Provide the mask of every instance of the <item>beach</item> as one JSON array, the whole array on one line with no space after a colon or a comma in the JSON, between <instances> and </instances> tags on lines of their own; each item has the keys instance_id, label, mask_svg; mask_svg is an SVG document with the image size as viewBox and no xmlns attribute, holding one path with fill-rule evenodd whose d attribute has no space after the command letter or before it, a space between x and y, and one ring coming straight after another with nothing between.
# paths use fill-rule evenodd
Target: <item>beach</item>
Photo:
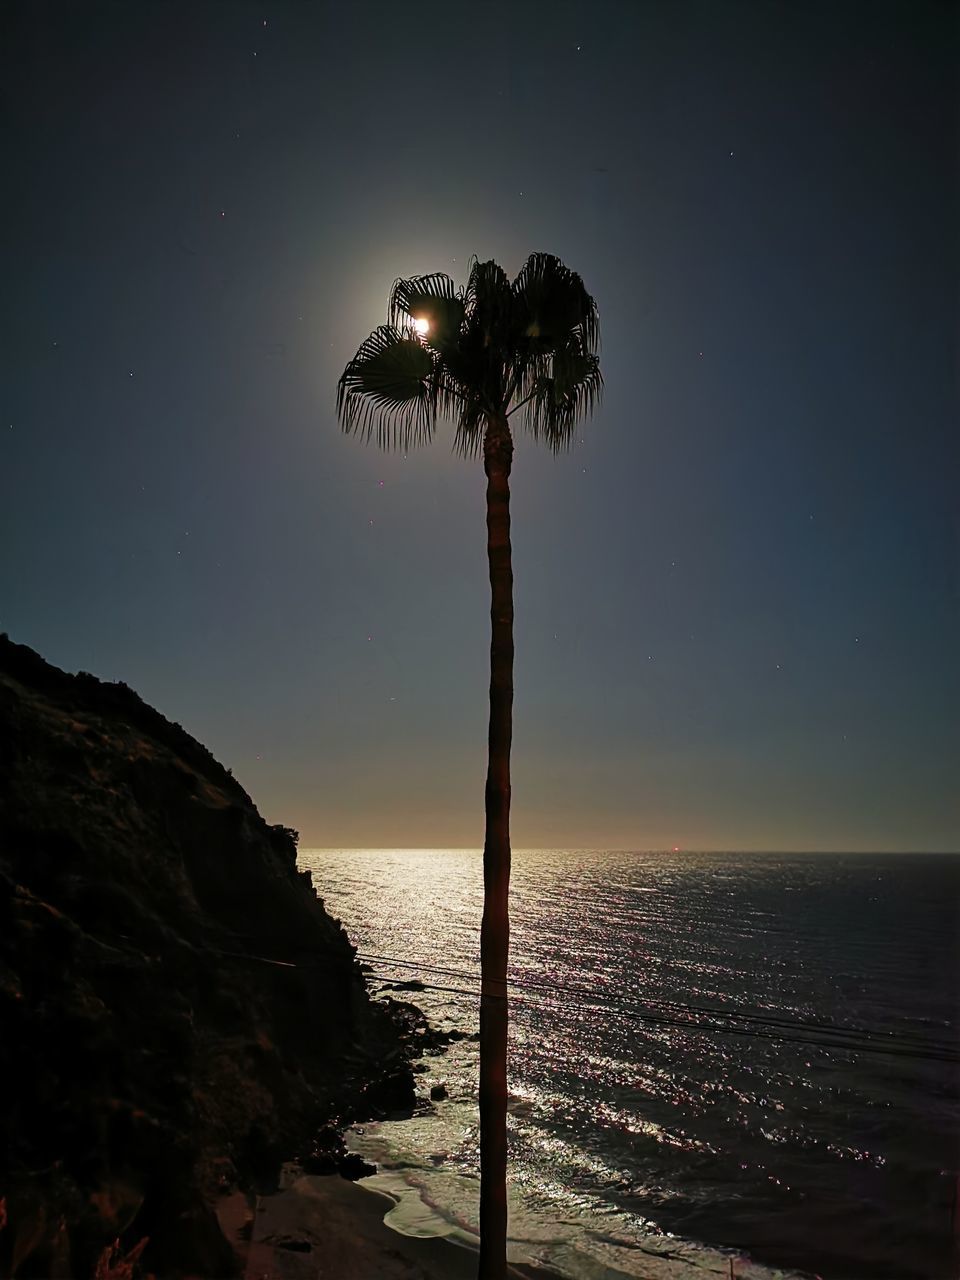
<instances>
[{"instance_id":1,"label":"beach","mask_svg":"<svg viewBox=\"0 0 960 1280\"><path fill-rule=\"evenodd\" d=\"M439 1237L421 1238L403 1235L384 1224L384 1217L394 1205L393 1198L336 1176L309 1176L288 1165L276 1194L257 1196L252 1206L242 1192L223 1199L217 1209L222 1228L244 1261L243 1280L474 1280L477 1272L477 1252ZM513 1280L552 1280L556 1273L545 1269L516 1264L507 1271Z\"/></svg>"}]
</instances>

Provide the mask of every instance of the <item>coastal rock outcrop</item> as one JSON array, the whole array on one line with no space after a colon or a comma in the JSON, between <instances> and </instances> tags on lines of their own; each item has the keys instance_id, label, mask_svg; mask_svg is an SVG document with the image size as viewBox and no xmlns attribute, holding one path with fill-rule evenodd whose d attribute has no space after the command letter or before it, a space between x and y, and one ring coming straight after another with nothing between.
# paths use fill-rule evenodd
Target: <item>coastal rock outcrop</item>
<instances>
[{"instance_id":1,"label":"coastal rock outcrop","mask_svg":"<svg viewBox=\"0 0 960 1280\"><path fill-rule=\"evenodd\" d=\"M0 640L0 1077L0 1224L0 1276L93 1277L117 1237L128 1250L148 1238L138 1265L155 1276L236 1275L239 1260L220 1231L211 1206L219 1190L270 1183L284 1157L305 1147L319 1126L348 1120L378 1088L398 1097L410 1075L402 1035L386 1008L370 1000L352 946L296 865L296 833L266 823L240 784L201 745L124 686L61 671L3 636Z\"/></svg>"}]
</instances>

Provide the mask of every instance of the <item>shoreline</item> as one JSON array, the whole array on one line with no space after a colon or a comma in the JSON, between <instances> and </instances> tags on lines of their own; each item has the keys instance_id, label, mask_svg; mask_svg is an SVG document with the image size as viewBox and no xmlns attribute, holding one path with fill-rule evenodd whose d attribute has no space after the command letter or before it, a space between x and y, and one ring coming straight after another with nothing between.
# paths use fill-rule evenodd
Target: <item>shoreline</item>
<instances>
[{"instance_id":1,"label":"shoreline","mask_svg":"<svg viewBox=\"0 0 960 1280\"><path fill-rule=\"evenodd\" d=\"M257 1197L253 1207L240 1192L223 1200L216 1209L222 1228L244 1261L243 1280L392 1280L476 1280L478 1251L442 1236L416 1237L400 1234L383 1221L397 1201L385 1192L347 1181L337 1174L311 1176L289 1168L278 1192ZM511 1280L560 1280L559 1273L540 1266L512 1263L507 1266Z\"/></svg>"}]
</instances>

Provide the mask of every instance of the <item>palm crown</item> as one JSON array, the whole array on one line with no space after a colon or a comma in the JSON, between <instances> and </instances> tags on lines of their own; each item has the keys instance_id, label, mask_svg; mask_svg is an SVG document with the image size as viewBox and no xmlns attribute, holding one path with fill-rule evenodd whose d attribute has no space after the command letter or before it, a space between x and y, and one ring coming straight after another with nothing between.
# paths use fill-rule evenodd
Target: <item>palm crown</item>
<instances>
[{"instance_id":1,"label":"palm crown","mask_svg":"<svg viewBox=\"0 0 960 1280\"><path fill-rule=\"evenodd\" d=\"M375 438L380 447L406 447L430 439L441 416L456 424L456 447L466 455L480 452L485 426L519 411L526 428L556 452L568 445L575 422L595 407L603 390L598 358L599 328L596 304L577 275L551 254L532 254L512 283L497 263L474 261L466 287L461 289L443 272L396 280L391 290L387 323L374 330L347 365L338 383L337 408L343 430Z\"/></svg>"}]
</instances>

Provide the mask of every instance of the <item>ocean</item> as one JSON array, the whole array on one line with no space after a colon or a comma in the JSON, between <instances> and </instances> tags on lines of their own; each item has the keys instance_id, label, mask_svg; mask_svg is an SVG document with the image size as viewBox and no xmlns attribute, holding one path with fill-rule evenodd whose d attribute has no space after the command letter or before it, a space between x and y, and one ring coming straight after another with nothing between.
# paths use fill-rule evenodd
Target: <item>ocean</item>
<instances>
[{"instance_id":1,"label":"ocean","mask_svg":"<svg viewBox=\"0 0 960 1280\"><path fill-rule=\"evenodd\" d=\"M616 851L514 850L512 882L510 1092L510 1257L546 1264L571 1280L822 1277L826 1280L955 1280L960 1122L957 1056L960 997L960 858L953 855L707 854ZM371 985L420 980L424 991L392 993L419 1005L435 1025L472 1035L477 1029L476 981L482 882L479 850L302 850L318 891L371 967ZM371 1183L398 1199L387 1221L406 1233L472 1238L477 1211L477 1043L467 1037L427 1063L419 1088L444 1083L449 1097L412 1120L366 1125L349 1142L381 1167Z\"/></svg>"}]
</instances>

